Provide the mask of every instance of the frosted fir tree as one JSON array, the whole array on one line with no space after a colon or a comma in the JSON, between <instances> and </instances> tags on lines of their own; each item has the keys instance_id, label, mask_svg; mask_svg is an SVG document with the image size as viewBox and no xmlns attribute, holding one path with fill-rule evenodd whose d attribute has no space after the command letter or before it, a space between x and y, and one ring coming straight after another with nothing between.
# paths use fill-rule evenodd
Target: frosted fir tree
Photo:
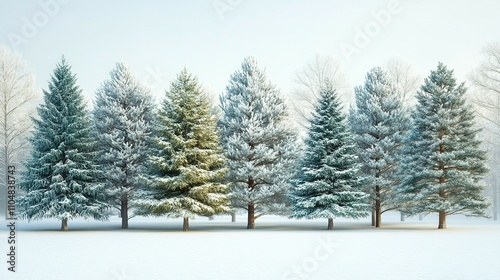
<instances>
[{"instance_id":1,"label":"frosted fir tree","mask_svg":"<svg viewBox=\"0 0 500 280\"><path fill-rule=\"evenodd\" d=\"M150 171L151 175L148 179L148 187L145 193L147 196L139 201L142 207L142 215L166 215L170 217L183 217L183 231L189 230L189 218L193 218L197 215L212 216L230 211L227 185L223 183L223 179L228 170L224 165L225 161L216 124L216 119L212 113L212 108L206 96L199 85L198 80L184 69L172 83L159 111L155 128L153 151L149 158Z\"/></svg>"},{"instance_id":2,"label":"frosted fir tree","mask_svg":"<svg viewBox=\"0 0 500 280\"><path fill-rule=\"evenodd\" d=\"M372 225L380 227L382 223L382 213L389 211L399 209L401 202L395 190L400 183L400 178L397 172L401 164L401 151L404 136L410 128L410 121L408 112L404 107L398 91L386 72L377 66L367 73L364 85L355 88L356 108L350 110L349 120L351 128L354 133L359 157L365 179L364 184L365 190L370 196L372 207Z\"/></svg>"},{"instance_id":3,"label":"frosted fir tree","mask_svg":"<svg viewBox=\"0 0 500 280\"><path fill-rule=\"evenodd\" d=\"M336 92L330 83L326 82L320 92L320 97L313 114L305 144L305 150L299 164L299 170L293 182L294 186L291 196L293 213L292 217L309 219L324 218L328 219L328 230L333 229L333 219L337 217L358 218L366 216L369 208L368 195L361 190L362 186L355 144L344 115Z\"/></svg>"},{"instance_id":4,"label":"frosted fir tree","mask_svg":"<svg viewBox=\"0 0 500 280\"><path fill-rule=\"evenodd\" d=\"M258 68L257 63L253 58L245 58L241 69L232 74L225 93L221 95L220 100L223 115L219 122L222 132L222 140L229 169L227 179L230 184L232 203L234 207L247 210L248 215L247 228L251 229L255 228L255 219L266 214L289 215L289 209L289 183L294 170L297 156L297 137L295 132L287 126L288 116L287 107L283 98L278 90L268 80L264 71Z\"/></svg>"},{"instance_id":5,"label":"frosted fir tree","mask_svg":"<svg viewBox=\"0 0 500 280\"><path fill-rule=\"evenodd\" d=\"M102 171L101 181L106 184L106 191L112 205L119 210L122 221L122 228L128 228L129 214L129 209L133 208L134 201L137 197L137 189L142 186L141 176L145 171L145 163L150 142L153 118L154 103L146 88L139 83L128 66L122 63L117 63L115 68L110 73L110 78L103 83L96 93L94 104L93 117L99 154L96 160Z\"/></svg>"},{"instance_id":6,"label":"frosted fir tree","mask_svg":"<svg viewBox=\"0 0 500 280\"><path fill-rule=\"evenodd\" d=\"M32 145L31 157L26 164L26 171L22 175L22 180L18 186L26 193L18 199L18 205L21 210L19 215L30 220L34 220L46 218L56 218L61 220L61 230L68 230L68 220L79 217L90 218L101 220L106 219L106 213L110 205L104 202L105 196L103 184L96 183L97 168L94 164L95 151L94 147L95 141L91 134L92 127L89 113L86 110L81 91L76 84L76 76L71 73L71 68L63 57L62 61L56 67L48 86L48 91L44 91L44 103L38 107L38 119L33 118L34 126L34 133L30 140Z\"/></svg>"},{"instance_id":7,"label":"frosted fir tree","mask_svg":"<svg viewBox=\"0 0 500 280\"><path fill-rule=\"evenodd\" d=\"M485 216L484 210L489 206L486 200L481 194L484 187L481 181L488 170L485 165L486 157L486 152L482 150L477 135L479 131L475 126L473 108L466 103L465 95L467 90L464 84L457 85L452 71L440 62L437 67L424 82L417 94L418 103L412 115L413 123L411 130L406 139L404 151L406 156L401 172L404 176L399 192L409 201L407 212L411 214L422 213L439 213L439 229L446 229L446 216L454 214L464 214L474 216Z\"/></svg>"}]
</instances>

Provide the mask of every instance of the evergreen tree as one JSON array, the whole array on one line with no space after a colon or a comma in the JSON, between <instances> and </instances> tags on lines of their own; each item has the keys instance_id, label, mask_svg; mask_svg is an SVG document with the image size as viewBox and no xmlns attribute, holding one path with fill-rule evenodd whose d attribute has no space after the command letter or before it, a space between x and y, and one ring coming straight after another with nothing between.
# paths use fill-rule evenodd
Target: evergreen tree
<instances>
[{"instance_id":1,"label":"evergreen tree","mask_svg":"<svg viewBox=\"0 0 500 280\"><path fill-rule=\"evenodd\" d=\"M396 189L400 182L400 178L397 172L401 162L401 155L400 150L403 145L403 139L410 127L410 121L407 111L403 106L398 92L386 72L378 67L367 72L365 84L355 88L356 108L351 109L349 119L352 130L355 134L362 170L365 176L365 190L371 197L373 226L380 227L382 214L387 211L398 209L401 201L397 195Z\"/></svg>"},{"instance_id":2,"label":"evergreen tree","mask_svg":"<svg viewBox=\"0 0 500 280\"><path fill-rule=\"evenodd\" d=\"M95 153L94 146L95 142L91 135L92 128L89 114L86 110L81 91L76 84L76 76L71 73L71 68L63 57L62 61L58 64L48 85L49 90L44 92L44 103L38 107L39 119L33 119L35 130L31 139L32 149L31 157L26 164L26 171L19 186L26 194L18 198L18 205L22 209L19 215L28 219L57 218L62 221L61 230L68 230L67 223L69 219L80 217L92 217L96 219L106 219L107 203L103 202L105 198L103 185L95 182L97 171L94 161Z\"/></svg>"},{"instance_id":3,"label":"evergreen tree","mask_svg":"<svg viewBox=\"0 0 500 280\"><path fill-rule=\"evenodd\" d=\"M211 112L211 106L195 78L184 69L172 84L163 102L162 107L157 117L157 123L155 129L153 152L149 158L151 174L148 185L147 198L141 200L143 214L161 215L166 214L171 217L184 217L183 231L187 231L189 227L189 218L193 218L197 215L208 216L230 212L227 186L222 182L227 170L224 166L225 161L216 124L216 118Z\"/></svg>"},{"instance_id":4,"label":"evergreen tree","mask_svg":"<svg viewBox=\"0 0 500 280\"><path fill-rule=\"evenodd\" d=\"M146 160L152 126L154 103L146 88L141 85L133 75L129 67L122 63L117 63L115 69L110 72L110 79L105 81L97 92L93 112L97 143L99 152L98 163L102 171L102 179L105 184L110 203L121 212L122 228L128 228L128 210L133 207L133 202L136 197L136 191L141 185L141 176L145 171L144 164Z\"/></svg>"},{"instance_id":5,"label":"evergreen tree","mask_svg":"<svg viewBox=\"0 0 500 280\"><path fill-rule=\"evenodd\" d=\"M255 228L255 219L266 214L289 214L289 200L287 196L289 192L289 185L297 155L296 147L297 143L296 135L286 124L288 115L286 103L277 89L268 80L264 72L258 68L256 61L252 58L246 58L242 64L242 69L234 73L231 77L225 93L220 98L223 115L219 123L222 130L222 141L228 161L229 172L227 178L231 185L232 206L247 210L248 214L248 221L247 228L251 229Z\"/></svg>"},{"instance_id":6,"label":"evergreen tree","mask_svg":"<svg viewBox=\"0 0 500 280\"><path fill-rule=\"evenodd\" d=\"M474 114L471 106L466 104L465 96L466 88L463 83L457 86L452 70L449 70L440 62L437 69L431 73L417 93L418 103L412 115L413 125L405 141L405 155L404 164L401 171L405 176L400 187L400 191L410 203L407 210L410 214L435 212L439 213L439 229L446 228L446 215L463 214L475 216L485 216L484 211L489 205L481 194L484 187L481 181L487 170L485 166L486 152L480 149L481 142L476 138L479 130L474 127Z\"/></svg>"},{"instance_id":7,"label":"evergreen tree","mask_svg":"<svg viewBox=\"0 0 500 280\"><path fill-rule=\"evenodd\" d=\"M313 219L318 218L328 218L328 230L333 229L333 218L338 217L357 218L366 216L369 205L367 201L367 194L361 191L361 181L359 173L355 145L345 117L338 99L338 95L330 83L326 82L320 93L320 97L313 114L307 137L305 141L305 151L300 161L299 170L294 181L294 187L291 195L293 212L292 217Z\"/></svg>"}]
</instances>

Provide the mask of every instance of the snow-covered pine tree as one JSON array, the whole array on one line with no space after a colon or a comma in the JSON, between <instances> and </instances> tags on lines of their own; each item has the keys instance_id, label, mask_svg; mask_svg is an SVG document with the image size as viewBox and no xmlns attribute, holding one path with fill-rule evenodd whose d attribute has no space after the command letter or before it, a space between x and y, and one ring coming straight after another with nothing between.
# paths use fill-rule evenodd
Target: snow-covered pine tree
<instances>
[{"instance_id":1,"label":"snow-covered pine tree","mask_svg":"<svg viewBox=\"0 0 500 280\"><path fill-rule=\"evenodd\" d=\"M171 217L184 217L183 230L187 231L189 227L189 218L193 218L197 215L208 216L230 212L227 184L222 183L227 170L224 165L225 161L216 124L216 119L212 112L212 107L199 85L198 80L184 69L171 84L170 90L166 92L166 96L158 113L155 129L153 152L149 158L150 171L151 175L148 179L147 197L140 200L142 214L151 215L167 215Z\"/></svg>"},{"instance_id":2,"label":"snow-covered pine tree","mask_svg":"<svg viewBox=\"0 0 500 280\"><path fill-rule=\"evenodd\" d=\"M117 63L115 68L110 73L110 79L103 82L101 86L96 93L94 104L93 116L97 142L98 153L97 162L102 172L101 181L106 184L106 191L112 205L120 211L122 222L122 228L128 229L129 209L133 208L133 203L136 196L136 191L142 184L141 176L145 171L145 163L150 142L153 118L154 103L146 88L140 84L126 64Z\"/></svg>"},{"instance_id":3,"label":"snow-covered pine tree","mask_svg":"<svg viewBox=\"0 0 500 280\"><path fill-rule=\"evenodd\" d=\"M399 190L410 203L407 210L409 214L439 212L439 229L446 229L446 216L454 214L464 214L474 216L485 216L484 211L488 206L486 199L481 195L484 186L481 182L487 170L485 165L486 153L480 147L480 142L477 137L479 129L475 128L474 115L471 105L466 104L465 94L467 89L463 83L458 86L452 70L448 70L445 65L439 63L437 69L431 73L417 93L418 102L412 115L413 125L405 141L404 152L405 156L401 173L405 175Z\"/></svg>"},{"instance_id":4,"label":"snow-covered pine tree","mask_svg":"<svg viewBox=\"0 0 500 280\"><path fill-rule=\"evenodd\" d=\"M30 140L32 145L31 157L26 164L26 170L23 174L19 187L26 193L18 198L18 203L20 210L19 216L29 219L57 218L62 221L61 230L68 230L68 220L77 217L92 217L99 220L106 219L106 212L109 206L105 201L104 185L96 182L97 169L94 163L95 151L95 141L91 134L92 126L89 112L85 108L81 91L76 84L76 75L72 74L70 66L63 57L61 62L57 66L48 85L48 91L44 91L44 103L38 107L39 119L33 119L35 131Z\"/></svg>"},{"instance_id":5,"label":"snow-covered pine tree","mask_svg":"<svg viewBox=\"0 0 500 280\"><path fill-rule=\"evenodd\" d=\"M289 200L288 196L290 180L293 173L297 157L297 137L295 132L287 126L288 116L287 107L283 98L278 90L268 80L264 71L259 69L255 59L249 57L244 59L241 70L232 74L225 93L221 95L220 100L223 115L219 122L222 132L222 141L227 159L229 170L227 179L231 187L231 197L233 207L247 210L248 216L247 229L255 229L255 219L266 214L289 215Z\"/></svg>"},{"instance_id":6,"label":"snow-covered pine tree","mask_svg":"<svg viewBox=\"0 0 500 280\"><path fill-rule=\"evenodd\" d=\"M401 155L400 150L403 145L403 138L410 128L410 121L408 112L404 107L396 88L386 72L379 67L371 69L367 74L364 85L355 88L356 108L351 108L349 118L351 128L354 133L359 157L365 179L364 183L366 192L370 195L372 206L374 226L380 227L383 212L399 209L400 201L395 190L400 183L400 177L397 172L401 163Z\"/></svg>"},{"instance_id":7,"label":"snow-covered pine tree","mask_svg":"<svg viewBox=\"0 0 500 280\"><path fill-rule=\"evenodd\" d=\"M309 219L322 218L328 219L328 230L333 229L333 221L334 217L358 218L367 215L369 208L368 195L361 190L362 186L356 149L352 135L350 131L336 92L331 83L327 81L321 90L319 100L313 113L305 144L305 150L299 162L299 169L293 182L294 186L291 194L293 214L291 216L295 218L305 218Z\"/></svg>"}]
</instances>

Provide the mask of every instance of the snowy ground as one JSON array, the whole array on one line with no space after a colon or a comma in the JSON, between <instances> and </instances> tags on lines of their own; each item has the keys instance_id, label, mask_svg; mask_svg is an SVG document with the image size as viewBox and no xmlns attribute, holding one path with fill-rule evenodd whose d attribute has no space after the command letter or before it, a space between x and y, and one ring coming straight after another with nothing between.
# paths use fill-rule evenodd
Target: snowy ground
<instances>
[{"instance_id":1,"label":"snowy ground","mask_svg":"<svg viewBox=\"0 0 500 280\"><path fill-rule=\"evenodd\" d=\"M257 220L257 230L245 230L245 217L241 216L236 223L230 223L230 217L218 217L214 220L201 218L191 221L191 232L181 232L181 221L161 218L135 218L130 220L130 230L121 230L119 220L115 218L108 222L84 221L69 221L70 232L59 232L59 221L18 222L17 238L18 244L16 273L9 272L5 261L1 264L0 279L53 280L61 279L110 280L175 279L322 279L458 279L500 279L500 222L462 217L449 217L447 230L437 230L437 216L426 216L423 221L413 218L401 223L397 212L384 215L385 227L381 229L371 228L368 219L354 221L348 220L336 220L334 231L326 231L326 220L299 221L278 217L262 217ZM3 221L0 252L4 257L7 252L6 227Z\"/></svg>"}]
</instances>

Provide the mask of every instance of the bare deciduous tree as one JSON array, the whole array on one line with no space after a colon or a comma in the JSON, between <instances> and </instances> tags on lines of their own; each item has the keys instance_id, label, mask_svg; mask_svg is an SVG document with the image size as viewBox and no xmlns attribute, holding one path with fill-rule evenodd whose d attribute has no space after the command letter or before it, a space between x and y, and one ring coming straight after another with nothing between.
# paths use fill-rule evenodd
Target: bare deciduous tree
<instances>
[{"instance_id":1,"label":"bare deciduous tree","mask_svg":"<svg viewBox=\"0 0 500 280\"><path fill-rule=\"evenodd\" d=\"M26 63L21 56L5 47L0 45L0 150L0 186L0 215L6 210L6 203L7 169L9 165L16 165L19 169L19 164L28 144L27 138L27 134L32 125L29 117L34 110L32 105L36 98L34 87L34 78Z\"/></svg>"},{"instance_id":2,"label":"bare deciduous tree","mask_svg":"<svg viewBox=\"0 0 500 280\"><path fill-rule=\"evenodd\" d=\"M412 106L415 101L414 96L419 85L420 77L418 74L416 74L412 66L402 59L397 57L392 57L387 63L385 69L389 75L392 79L397 90L398 90L397 94L406 108ZM405 214L401 211L401 221L405 221ZM375 223L375 219L372 214L372 225L376 224Z\"/></svg>"},{"instance_id":3,"label":"bare deciduous tree","mask_svg":"<svg viewBox=\"0 0 500 280\"><path fill-rule=\"evenodd\" d=\"M412 66L400 58L394 57L389 60L385 68L388 73L392 78L398 90L398 93L401 99L406 106L413 103L414 98L413 98L419 85L420 76L415 73Z\"/></svg>"},{"instance_id":4,"label":"bare deciduous tree","mask_svg":"<svg viewBox=\"0 0 500 280\"><path fill-rule=\"evenodd\" d=\"M292 108L294 109L296 120L300 126L307 127L313 110L319 97L320 89L328 79L335 89L343 91L346 89L345 81L345 77L341 70L340 64L331 57L316 55L313 60L296 73L295 81L299 87L293 92L292 99ZM342 91L340 95L342 99Z\"/></svg>"},{"instance_id":5,"label":"bare deciduous tree","mask_svg":"<svg viewBox=\"0 0 500 280\"><path fill-rule=\"evenodd\" d=\"M469 76L470 79L475 90L475 93L472 99L475 105L476 105L482 110L477 110L478 116L490 123L491 125L486 127L487 129L496 134L500 134L500 43L488 45L484 50L485 59L482 62Z\"/></svg>"},{"instance_id":6,"label":"bare deciduous tree","mask_svg":"<svg viewBox=\"0 0 500 280\"><path fill-rule=\"evenodd\" d=\"M478 67L469 75L469 79L472 85L473 95L471 99L476 107L476 114L483 120L484 126L484 137L487 142L490 153L490 158L489 165L492 170L487 178L487 182L491 185L490 193L492 197L493 205L493 218L497 220L499 201L500 175L498 172L500 165L500 147L498 140L498 136L500 136L500 43L493 43L486 46L483 50L484 59Z\"/></svg>"}]
</instances>

